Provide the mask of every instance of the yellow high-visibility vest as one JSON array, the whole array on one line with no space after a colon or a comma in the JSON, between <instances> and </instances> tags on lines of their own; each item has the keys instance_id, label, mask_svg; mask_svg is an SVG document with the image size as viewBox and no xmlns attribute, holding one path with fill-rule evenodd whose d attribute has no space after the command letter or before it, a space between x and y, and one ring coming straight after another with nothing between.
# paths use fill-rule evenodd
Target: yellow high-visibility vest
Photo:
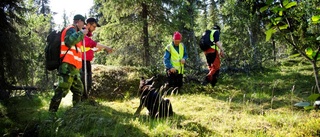
<instances>
[{"instance_id":1,"label":"yellow high-visibility vest","mask_svg":"<svg viewBox=\"0 0 320 137\"><path fill-rule=\"evenodd\" d=\"M214 33L218 30L211 30L210 37L210 41L214 43L214 45L211 46L211 48L216 49L218 51L220 51L218 47L218 46L215 45L214 39Z\"/></svg>"},{"instance_id":2,"label":"yellow high-visibility vest","mask_svg":"<svg viewBox=\"0 0 320 137\"><path fill-rule=\"evenodd\" d=\"M180 43L179 46L179 53L175 50L174 45L175 44L171 44L166 47L166 50L169 51L169 52L171 55L170 61L173 67L177 70L178 70L178 74L183 74L184 72L184 64L181 63L181 59L183 59L184 51L184 47L182 43Z\"/></svg>"}]
</instances>

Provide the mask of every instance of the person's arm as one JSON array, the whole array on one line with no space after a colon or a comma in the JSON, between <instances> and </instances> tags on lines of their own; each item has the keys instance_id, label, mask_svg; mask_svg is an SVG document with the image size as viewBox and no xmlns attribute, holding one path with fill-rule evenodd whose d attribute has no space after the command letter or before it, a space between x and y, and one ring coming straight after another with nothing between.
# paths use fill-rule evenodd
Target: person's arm
<instances>
[{"instance_id":1,"label":"person's arm","mask_svg":"<svg viewBox=\"0 0 320 137\"><path fill-rule=\"evenodd\" d=\"M188 58L187 49L186 51L186 46L184 46L184 52L183 59L187 60L186 59Z\"/></svg>"},{"instance_id":2,"label":"person's arm","mask_svg":"<svg viewBox=\"0 0 320 137\"><path fill-rule=\"evenodd\" d=\"M216 45L217 45L220 50L221 57L224 57L225 52L224 54L224 48L223 50L222 44L219 39L220 37L220 32L218 31L217 30L214 34L214 41Z\"/></svg>"},{"instance_id":3,"label":"person's arm","mask_svg":"<svg viewBox=\"0 0 320 137\"><path fill-rule=\"evenodd\" d=\"M96 47L100 49L102 48L107 50L108 53L110 53L114 50L112 48L104 45L100 43L97 43Z\"/></svg>"},{"instance_id":4,"label":"person's arm","mask_svg":"<svg viewBox=\"0 0 320 137\"><path fill-rule=\"evenodd\" d=\"M66 46L70 47L78 43L83 40L84 36L84 33L81 31L75 32L77 31L73 28L71 28L67 30L66 35L64 39Z\"/></svg>"}]
</instances>

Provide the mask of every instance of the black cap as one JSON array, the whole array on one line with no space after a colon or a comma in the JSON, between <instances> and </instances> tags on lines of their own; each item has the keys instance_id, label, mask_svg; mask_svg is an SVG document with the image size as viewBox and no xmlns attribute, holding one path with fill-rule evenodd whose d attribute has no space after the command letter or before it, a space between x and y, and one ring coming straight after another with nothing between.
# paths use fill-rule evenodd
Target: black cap
<instances>
[{"instance_id":1,"label":"black cap","mask_svg":"<svg viewBox=\"0 0 320 137\"><path fill-rule=\"evenodd\" d=\"M220 30L222 29L217 25L215 25L214 24L213 29L221 31Z\"/></svg>"},{"instance_id":2,"label":"black cap","mask_svg":"<svg viewBox=\"0 0 320 137\"><path fill-rule=\"evenodd\" d=\"M80 20L84 22L85 24L85 17L79 14L78 14L74 16L73 20Z\"/></svg>"},{"instance_id":3,"label":"black cap","mask_svg":"<svg viewBox=\"0 0 320 137\"><path fill-rule=\"evenodd\" d=\"M96 23L97 27L101 27L100 26L95 18L88 18L86 21L87 25L89 23Z\"/></svg>"}]
</instances>

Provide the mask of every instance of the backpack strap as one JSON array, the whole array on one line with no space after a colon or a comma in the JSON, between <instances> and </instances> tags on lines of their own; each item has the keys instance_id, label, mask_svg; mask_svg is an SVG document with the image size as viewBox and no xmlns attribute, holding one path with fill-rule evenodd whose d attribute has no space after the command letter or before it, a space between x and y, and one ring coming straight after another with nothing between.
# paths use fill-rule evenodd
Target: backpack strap
<instances>
[{"instance_id":1,"label":"backpack strap","mask_svg":"<svg viewBox=\"0 0 320 137\"><path fill-rule=\"evenodd\" d=\"M67 30L74 27L72 26L68 26L70 27L64 28L61 30L61 38L62 36L62 34L64 31L69 31ZM69 47L66 53L65 53L61 59L62 61L66 55L71 48L72 47ZM62 41L62 38L61 39L60 37L61 41ZM67 32L65 32L65 33L66 33ZM77 48L76 47L76 49L77 49Z\"/></svg>"}]
</instances>

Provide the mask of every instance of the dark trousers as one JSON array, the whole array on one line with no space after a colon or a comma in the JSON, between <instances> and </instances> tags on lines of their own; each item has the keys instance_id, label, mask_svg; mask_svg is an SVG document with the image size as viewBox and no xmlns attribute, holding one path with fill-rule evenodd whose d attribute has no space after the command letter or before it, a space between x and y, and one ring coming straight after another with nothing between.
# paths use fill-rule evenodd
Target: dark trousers
<instances>
[{"instance_id":1,"label":"dark trousers","mask_svg":"<svg viewBox=\"0 0 320 137\"><path fill-rule=\"evenodd\" d=\"M84 87L84 89L82 99L88 99L90 91L91 91L92 87L92 72L91 63L90 61L86 61L87 71L87 90L86 92ZM83 66L81 70L81 79L84 86L85 86L85 76L84 61L82 61Z\"/></svg>"},{"instance_id":2,"label":"dark trousers","mask_svg":"<svg viewBox=\"0 0 320 137\"><path fill-rule=\"evenodd\" d=\"M182 87L183 83L183 74L171 73L167 70L166 76L167 78L168 86L171 87L178 87L178 88Z\"/></svg>"}]
</instances>

